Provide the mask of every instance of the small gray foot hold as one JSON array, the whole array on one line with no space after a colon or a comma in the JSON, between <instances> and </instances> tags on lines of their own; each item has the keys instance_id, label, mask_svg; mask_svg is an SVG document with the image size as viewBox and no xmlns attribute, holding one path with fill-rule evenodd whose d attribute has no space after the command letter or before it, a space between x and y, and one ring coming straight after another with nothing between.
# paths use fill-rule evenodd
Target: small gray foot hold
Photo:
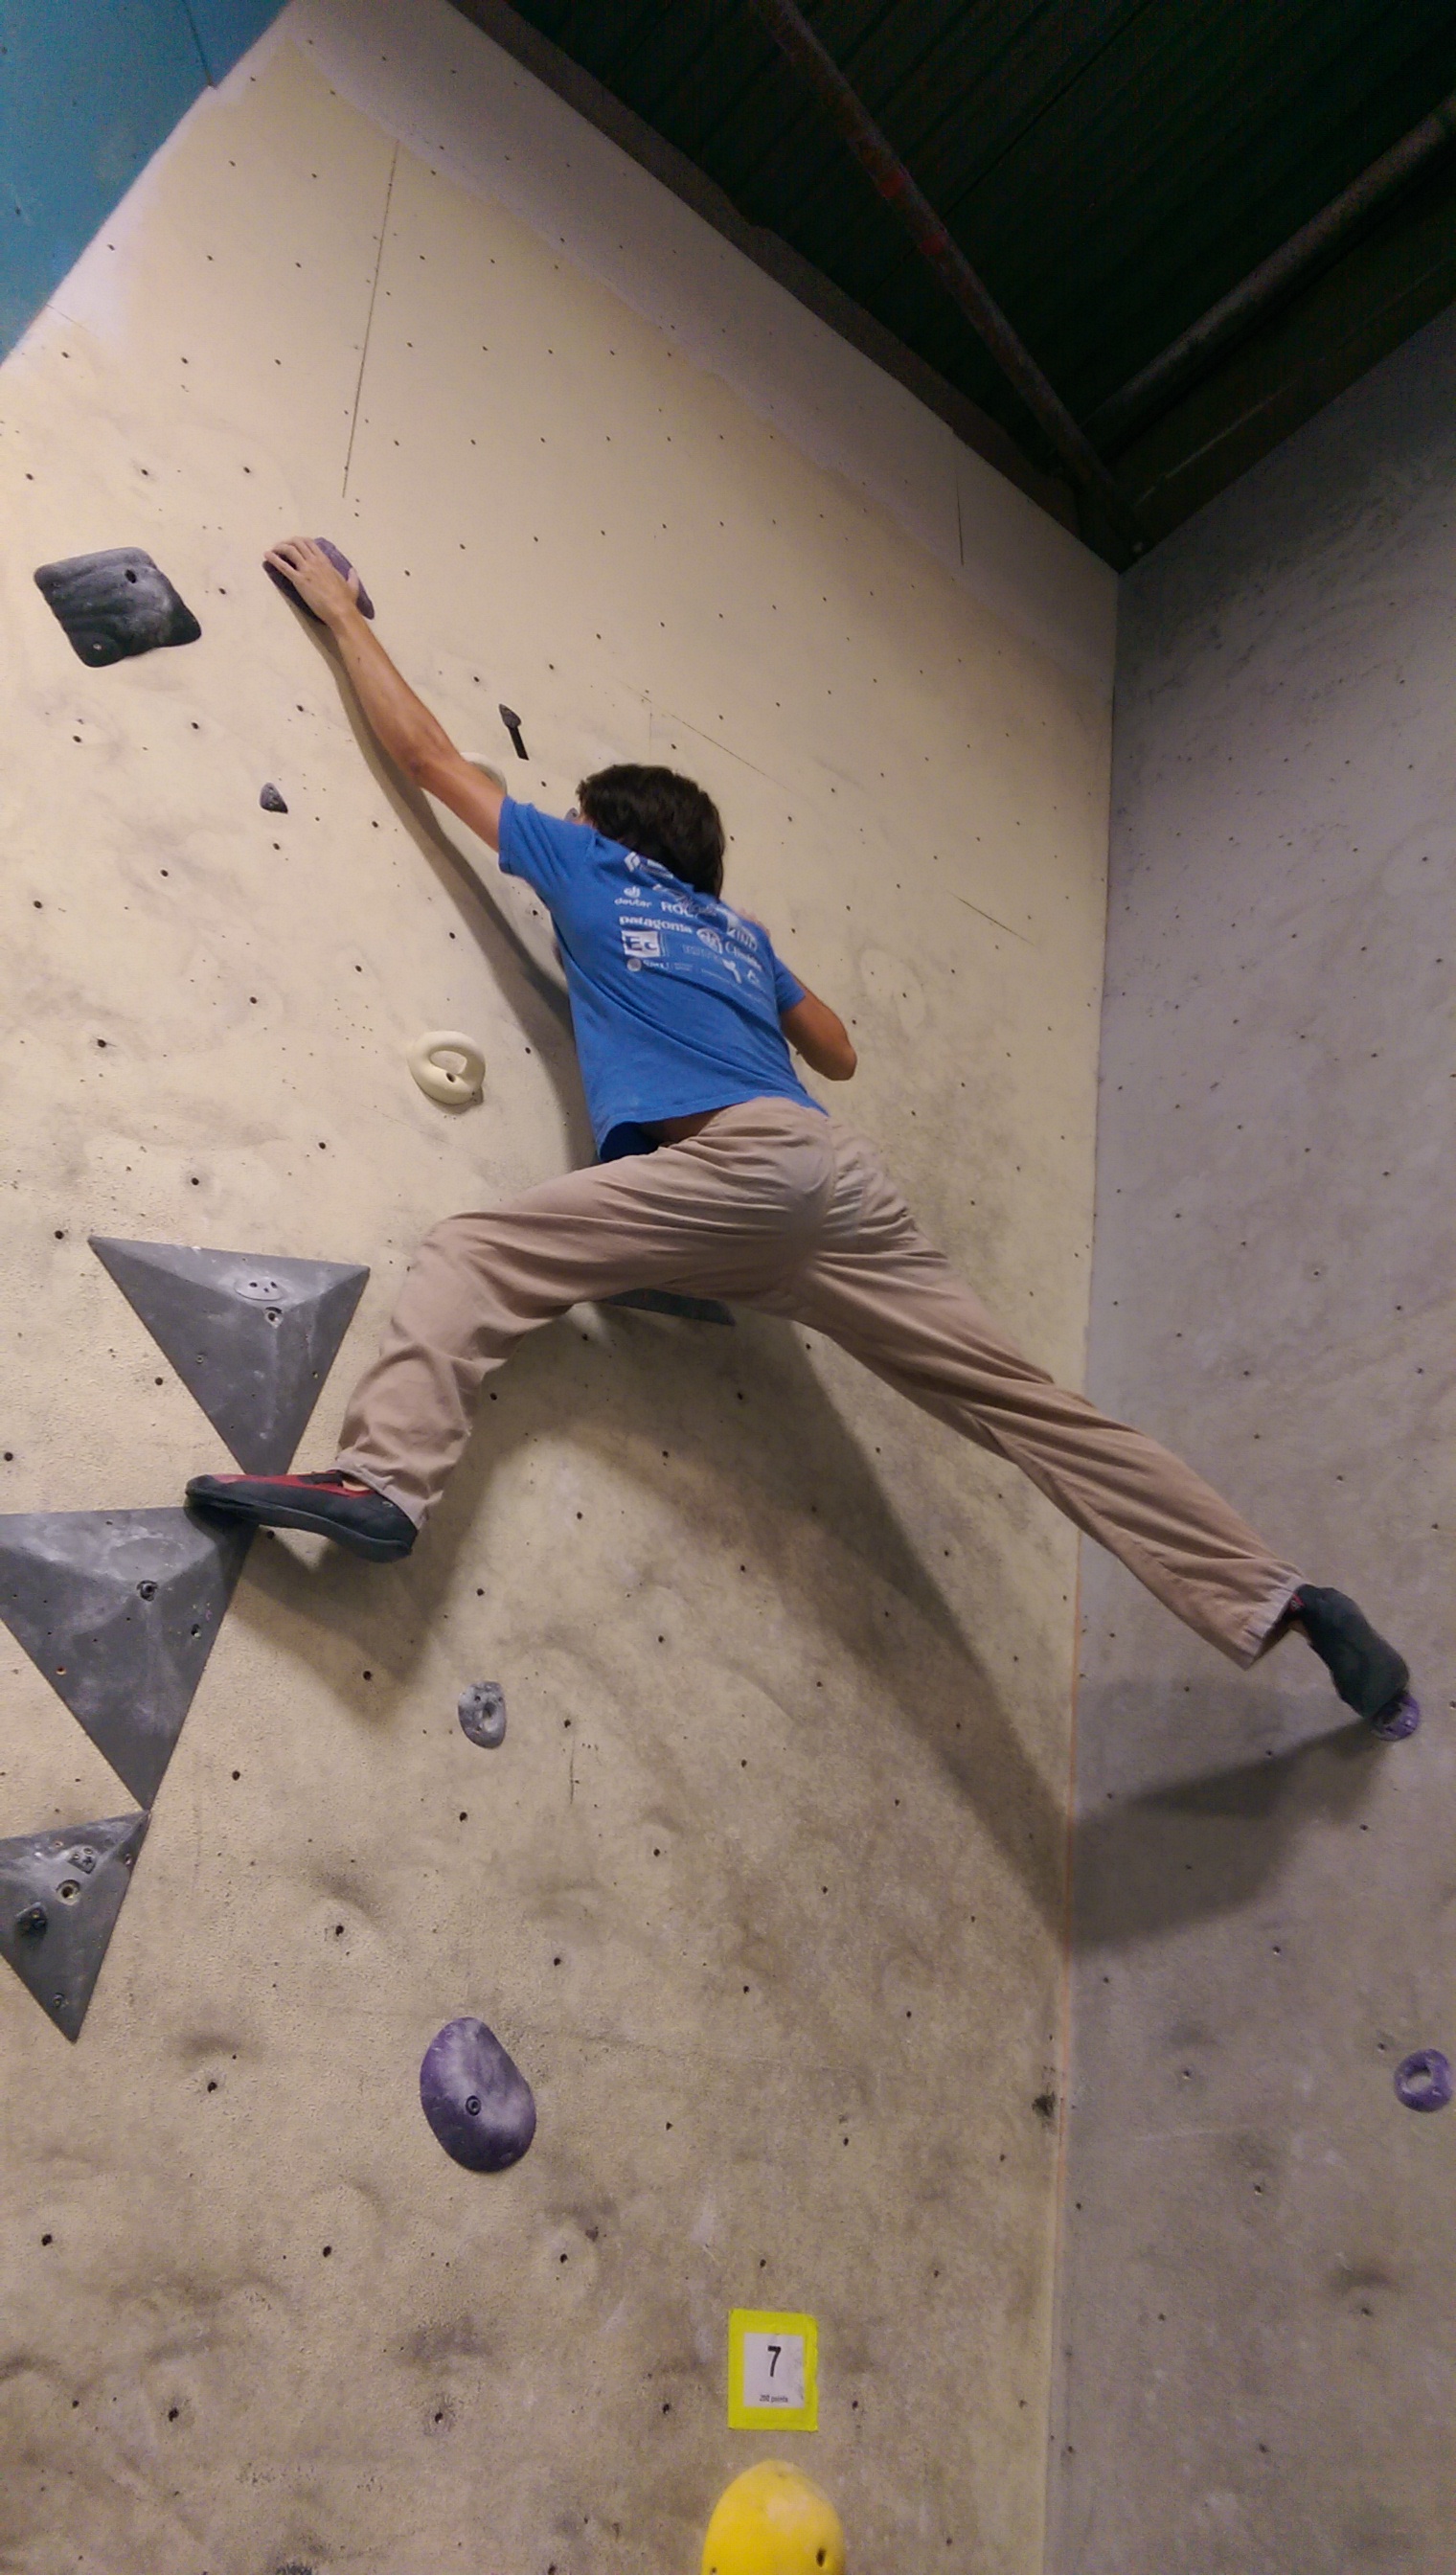
<instances>
[{"instance_id":1,"label":"small gray foot hold","mask_svg":"<svg viewBox=\"0 0 1456 2575\"><path fill-rule=\"evenodd\" d=\"M149 554L138 548L118 548L43 565L33 577L79 658L90 667L104 667L158 648L191 644L202 635L199 622Z\"/></svg>"},{"instance_id":2,"label":"small gray foot hold","mask_svg":"<svg viewBox=\"0 0 1456 2575\"><path fill-rule=\"evenodd\" d=\"M504 1693L499 1683L484 1681L470 1684L461 1694L458 1704L460 1726L470 1741L484 1748L496 1748L503 1742L507 1728L507 1714Z\"/></svg>"},{"instance_id":3,"label":"small gray foot hold","mask_svg":"<svg viewBox=\"0 0 1456 2575\"><path fill-rule=\"evenodd\" d=\"M266 812L282 815L287 815L289 811L288 805L279 790L271 781L262 787L259 800L260 806Z\"/></svg>"},{"instance_id":4,"label":"small gray foot hold","mask_svg":"<svg viewBox=\"0 0 1456 2575\"><path fill-rule=\"evenodd\" d=\"M147 1815L136 1813L0 1841L0 1954L67 2039L78 2039L148 1824Z\"/></svg>"},{"instance_id":5,"label":"small gray foot hold","mask_svg":"<svg viewBox=\"0 0 1456 2575\"><path fill-rule=\"evenodd\" d=\"M517 2162L528 2151L535 2133L538 2114L530 2085L496 2035L478 2019L461 2018L447 2024L431 2042L420 2069L421 2106L441 2145L458 2162L474 2170L500 2171Z\"/></svg>"},{"instance_id":6,"label":"small gray foot hold","mask_svg":"<svg viewBox=\"0 0 1456 2575\"><path fill-rule=\"evenodd\" d=\"M91 1236L91 1247L247 1474L277 1474L287 1471L370 1274L364 1267Z\"/></svg>"}]
</instances>

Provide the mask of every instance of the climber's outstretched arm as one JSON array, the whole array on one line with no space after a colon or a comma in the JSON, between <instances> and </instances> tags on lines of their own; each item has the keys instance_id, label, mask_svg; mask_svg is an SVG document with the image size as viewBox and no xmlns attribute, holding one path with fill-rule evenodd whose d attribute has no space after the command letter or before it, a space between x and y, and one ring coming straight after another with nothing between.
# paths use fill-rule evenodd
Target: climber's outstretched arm
<instances>
[{"instance_id":1,"label":"climber's outstretched arm","mask_svg":"<svg viewBox=\"0 0 1456 2575\"><path fill-rule=\"evenodd\" d=\"M499 849L499 824L505 792L460 753L436 718L404 680L356 603L360 584L356 573L345 580L314 541L297 537L276 545L265 560L285 577L300 599L329 628L364 714L382 748L414 782L438 798L492 848Z\"/></svg>"}]
</instances>

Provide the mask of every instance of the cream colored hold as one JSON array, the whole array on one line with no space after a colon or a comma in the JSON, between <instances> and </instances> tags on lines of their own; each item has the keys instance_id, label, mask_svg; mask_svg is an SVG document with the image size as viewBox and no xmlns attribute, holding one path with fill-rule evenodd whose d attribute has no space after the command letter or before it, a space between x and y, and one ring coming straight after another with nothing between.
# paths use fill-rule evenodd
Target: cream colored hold
<instances>
[{"instance_id":1,"label":"cream colored hold","mask_svg":"<svg viewBox=\"0 0 1456 2575\"><path fill-rule=\"evenodd\" d=\"M485 1071L484 1053L474 1040L453 1031L432 1031L419 1038L406 1052L406 1060L413 1078L425 1095L443 1107L462 1108L475 1104L481 1095Z\"/></svg>"}]
</instances>

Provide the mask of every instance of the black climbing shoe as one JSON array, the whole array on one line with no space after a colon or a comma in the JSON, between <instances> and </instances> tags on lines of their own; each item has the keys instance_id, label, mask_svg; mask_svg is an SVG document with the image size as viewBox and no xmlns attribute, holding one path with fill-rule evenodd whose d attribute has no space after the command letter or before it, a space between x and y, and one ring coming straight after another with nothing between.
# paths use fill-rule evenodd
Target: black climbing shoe
<instances>
[{"instance_id":1,"label":"black climbing shoe","mask_svg":"<svg viewBox=\"0 0 1456 2575\"><path fill-rule=\"evenodd\" d=\"M409 1555L418 1533L415 1524L400 1507L371 1489L353 1490L337 1468L321 1472L273 1477L201 1475L187 1484L187 1500L201 1510L258 1525L293 1527L316 1533L373 1560L394 1560Z\"/></svg>"},{"instance_id":2,"label":"black climbing shoe","mask_svg":"<svg viewBox=\"0 0 1456 2575\"><path fill-rule=\"evenodd\" d=\"M1400 1739L1416 1730L1421 1712L1409 1689L1410 1670L1401 1655L1375 1631L1353 1600L1336 1589L1303 1584L1289 1603L1289 1615L1327 1667L1340 1699L1369 1721L1377 1733L1388 1739Z\"/></svg>"}]
</instances>

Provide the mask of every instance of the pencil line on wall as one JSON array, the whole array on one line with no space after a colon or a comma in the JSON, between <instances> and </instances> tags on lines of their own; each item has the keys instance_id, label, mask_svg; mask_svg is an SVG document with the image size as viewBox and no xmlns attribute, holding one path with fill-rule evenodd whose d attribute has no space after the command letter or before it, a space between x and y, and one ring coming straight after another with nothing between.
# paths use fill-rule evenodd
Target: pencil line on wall
<instances>
[{"instance_id":1,"label":"pencil line on wall","mask_svg":"<svg viewBox=\"0 0 1456 2575\"><path fill-rule=\"evenodd\" d=\"M183 12L195 45L206 83L210 86L216 86L215 77L190 0L182 0Z\"/></svg>"},{"instance_id":2,"label":"pencil line on wall","mask_svg":"<svg viewBox=\"0 0 1456 2575\"><path fill-rule=\"evenodd\" d=\"M399 147L397 142L392 157L384 205L375 270L362 348L343 478L342 497L347 499L353 450L358 424L362 391L388 228L393 189L398 161Z\"/></svg>"}]
</instances>

